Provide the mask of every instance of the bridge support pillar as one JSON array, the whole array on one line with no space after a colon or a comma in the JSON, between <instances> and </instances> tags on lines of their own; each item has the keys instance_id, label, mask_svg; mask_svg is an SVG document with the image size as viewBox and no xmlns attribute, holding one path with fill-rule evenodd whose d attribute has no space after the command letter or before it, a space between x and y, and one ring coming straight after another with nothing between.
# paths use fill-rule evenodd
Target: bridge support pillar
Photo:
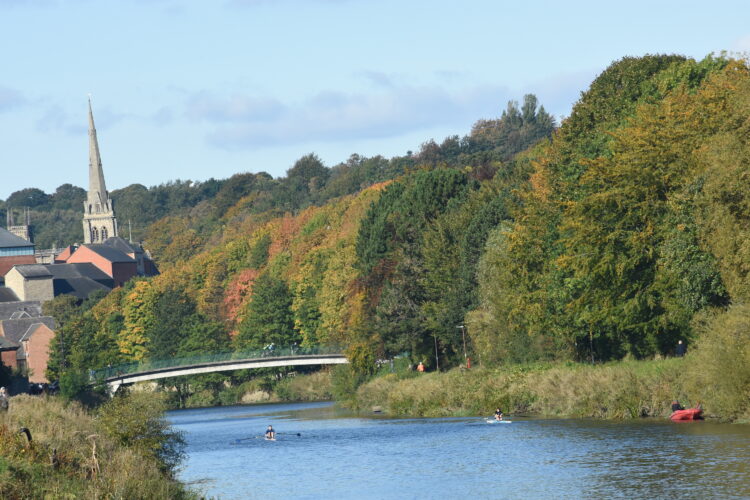
<instances>
[{"instance_id":1,"label":"bridge support pillar","mask_svg":"<svg viewBox=\"0 0 750 500\"><path fill-rule=\"evenodd\" d=\"M116 380L111 382L107 383L109 397L113 397L122 384L122 380Z\"/></svg>"}]
</instances>

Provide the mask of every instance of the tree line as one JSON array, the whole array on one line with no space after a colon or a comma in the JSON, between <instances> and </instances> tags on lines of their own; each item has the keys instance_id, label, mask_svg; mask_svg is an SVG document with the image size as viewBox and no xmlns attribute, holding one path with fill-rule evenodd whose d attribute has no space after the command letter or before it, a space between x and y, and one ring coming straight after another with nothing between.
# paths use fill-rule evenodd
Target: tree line
<instances>
[{"instance_id":1,"label":"tree line","mask_svg":"<svg viewBox=\"0 0 750 500\"><path fill-rule=\"evenodd\" d=\"M364 380L377 360L401 354L441 370L464 362L464 355L489 366L540 360L601 361L670 355L678 340L700 343L703 326L714 319L742 315L750 286L748 159L750 76L746 62L723 57L708 57L700 61L673 55L653 55L616 61L592 82L559 129L532 95L520 107L512 102L498 120L479 121L466 137L426 142L419 152L391 159L354 157L328 170L312 154L297 162L283 182L251 173L247 183L278 183L278 199L266 191L237 189L219 205L218 196L191 208L191 215L169 215L149 227L166 238L154 254L168 263L162 276L127 284L59 330L73 345L64 358L56 352L53 372L63 365L88 367L220 349L256 349L267 344L340 345L350 358L351 380Z\"/></svg>"}]
</instances>

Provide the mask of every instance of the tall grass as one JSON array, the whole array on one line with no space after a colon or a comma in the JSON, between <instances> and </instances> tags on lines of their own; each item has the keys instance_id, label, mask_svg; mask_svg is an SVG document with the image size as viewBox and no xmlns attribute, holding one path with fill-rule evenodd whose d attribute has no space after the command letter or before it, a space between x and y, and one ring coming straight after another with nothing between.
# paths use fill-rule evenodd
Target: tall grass
<instances>
[{"instance_id":1,"label":"tall grass","mask_svg":"<svg viewBox=\"0 0 750 500\"><path fill-rule=\"evenodd\" d=\"M0 499L52 498L180 499L194 496L163 472L157 461L133 448L117 443L93 417L77 404L64 402L58 398L18 396L11 399L9 411L0 415ZM24 434L18 433L21 426L30 430L33 440L29 443Z\"/></svg>"},{"instance_id":2,"label":"tall grass","mask_svg":"<svg viewBox=\"0 0 750 500\"><path fill-rule=\"evenodd\" d=\"M670 412L670 402L676 398L686 405L701 402L706 415L727 421L750 422L750 305L735 305L728 309L707 314L695 328L700 333L696 344L684 358L639 361L629 360L598 365L569 363L559 364L507 365L499 368L457 369L448 372L403 376L395 373L379 377L359 387L350 405L362 409L377 405L393 415L430 416L488 415L498 406L508 413L555 416L609 418L666 417Z\"/></svg>"},{"instance_id":3,"label":"tall grass","mask_svg":"<svg viewBox=\"0 0 750 500\"><path fill-rule=\"evenodd\" d=\"M441 416L490 415L498 405L507 413L556 416L612 418L632 418L644 416L665 416L669 414L671 401L676 398L686 401L689 395L684 391L681 374L687 363L682 358L656 361L626 361L601 365L563 364L513 365L496 369L479 368L470 370L457 369L444 373L431 373L405 379L389 375L375 379L359 388L354 403L359 409L379 405L391 414L434 417Z\"/></svg>"}]
</instances>

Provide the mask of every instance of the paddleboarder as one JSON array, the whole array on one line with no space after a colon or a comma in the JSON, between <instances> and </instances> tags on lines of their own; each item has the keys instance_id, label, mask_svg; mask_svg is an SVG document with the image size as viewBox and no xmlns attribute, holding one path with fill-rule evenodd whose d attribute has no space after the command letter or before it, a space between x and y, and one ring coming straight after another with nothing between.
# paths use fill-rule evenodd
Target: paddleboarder
<instances>
[{"instance_id":1,"label":"paddleboarder","mask_svg":"<svg viewBox=\"0 0 750 500\"><path fill-rule=\"evenodd\" d=\"M503 419L503 414L500 408L497 408L494 414L494 416L495 420L500 421L504 420Z\"/></svg>"}]
</instances>

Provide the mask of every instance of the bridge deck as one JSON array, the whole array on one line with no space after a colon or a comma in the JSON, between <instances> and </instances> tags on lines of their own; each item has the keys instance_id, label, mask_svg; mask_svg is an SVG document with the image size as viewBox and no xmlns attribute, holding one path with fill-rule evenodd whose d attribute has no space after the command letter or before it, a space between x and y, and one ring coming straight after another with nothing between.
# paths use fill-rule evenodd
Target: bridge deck
<instances>
[{"instance_id":1,"label":"bridge deck","mask_svg":"<svg viewBox=\"0 0 750 500\"><path fill-rule=\"evenodd\" d=\"M344 364L349 362L343 354L317 354L315 355L295 355L234 360L226 360L171 367L160 368L116 375L103 379L113 390L117 390L120 385L179 376L256 368L291 366Z\"/></svg>"}]
</instances>

